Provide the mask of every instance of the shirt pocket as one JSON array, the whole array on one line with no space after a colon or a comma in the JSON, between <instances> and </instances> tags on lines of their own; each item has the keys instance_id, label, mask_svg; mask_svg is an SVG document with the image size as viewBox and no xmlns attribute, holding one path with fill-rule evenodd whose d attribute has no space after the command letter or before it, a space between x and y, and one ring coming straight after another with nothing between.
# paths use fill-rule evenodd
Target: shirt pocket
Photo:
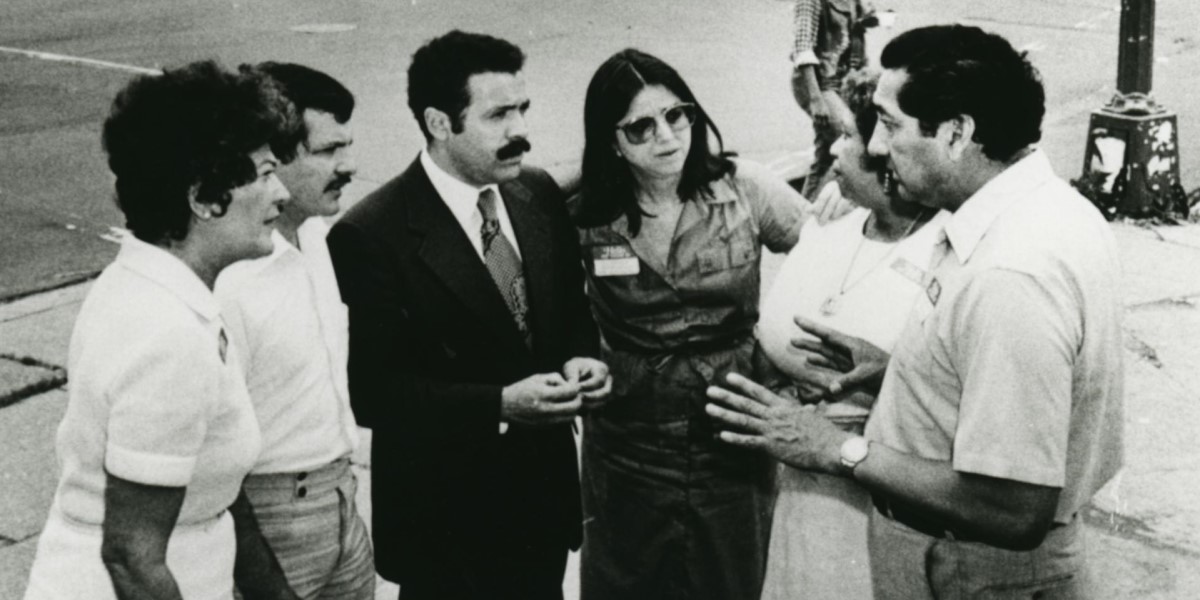
<instances>
[{"instance_id":1,"label":"shirt pocket","mask_svg":"<svg viewBox=\"0 0 1200 600\"><path fill-rule=\"evenodd\" d=\"M758 246L749 234L741 234L730 237L727 243L719 239L714 239L714 244L697 252L697 259L699 271L703 274L709 274L727 270L754 262L758 256Z\"/></svg>"}]
</instances>

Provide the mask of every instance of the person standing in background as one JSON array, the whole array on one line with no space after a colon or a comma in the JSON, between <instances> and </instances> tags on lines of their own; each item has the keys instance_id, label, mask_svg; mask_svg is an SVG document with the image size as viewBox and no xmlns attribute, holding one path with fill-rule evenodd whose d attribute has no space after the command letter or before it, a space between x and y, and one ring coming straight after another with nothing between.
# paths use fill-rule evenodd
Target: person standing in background
<instances>
[{"instance_id":1,"label":"person standing in background","mask_svg":"<svg viewBox=\"0 0 1200 600\"><path fill-rule=\"evenodd\" d=\"M848 111L838 93L845 75L852 70L866 66L865 30L875 24L874 13L865 13L860 0L794 0L793 46L790 58L792 63L792 90L797 103L811 117L814 134L814 159L801 191L804 198L814 199L828 180L829 170L834 160L830 150L845 124L840 121Z\"/></svg>"}]
</instances>

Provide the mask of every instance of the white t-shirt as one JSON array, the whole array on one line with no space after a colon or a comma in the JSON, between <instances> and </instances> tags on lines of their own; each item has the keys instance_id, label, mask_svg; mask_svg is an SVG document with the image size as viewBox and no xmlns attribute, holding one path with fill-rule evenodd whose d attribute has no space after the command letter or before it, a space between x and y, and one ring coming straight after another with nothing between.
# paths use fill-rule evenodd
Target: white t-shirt
<instances>
[{"instance_id":1,"label":"white t-shirt","mask_svg":"<svg viewBox=\"0 0 1200 600\"><path fill-rule=\"evenodd\" d=\"M308 219L298 230L299 250L277 232L272 233L276 250L268 257L233 264L222 272L215 287L231 340L242 358L248 387L262 433L264 447L252 471L257 474L301 472L316 469L353 452L357 444L357 426L350 406L347 380L348 322L325 240L329 228L321 218Z\"/></svg>"}]
</instances>

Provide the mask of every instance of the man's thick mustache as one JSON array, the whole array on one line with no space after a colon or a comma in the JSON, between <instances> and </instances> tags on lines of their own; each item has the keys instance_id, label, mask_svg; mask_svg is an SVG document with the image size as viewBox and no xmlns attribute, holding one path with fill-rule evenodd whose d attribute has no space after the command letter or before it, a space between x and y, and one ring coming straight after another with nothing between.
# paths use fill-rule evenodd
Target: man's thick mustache
<instances>
[{"instance_id":1,"label":"man's thick mustache","mask_svg":"<svg viewBox=\"0 0 1200 600\"><path fill-rule=\"evenodd\" d=\"M347 185L352 182L352 177L348 176L340 176L326 187L326 191L330 191L339 190Z\"/></svg>"},{"instance_id":2,"label":"man's thick mustache","mask_svg":"<svg viewBox=\"0 0 1200 600\"><path fill-rule=\"evenodd\" d=\"M505 160L519 156L531 150L531 144L524 138L517 138L497 151L496 155L499 160Z\"/></svg>"}]
</instances>

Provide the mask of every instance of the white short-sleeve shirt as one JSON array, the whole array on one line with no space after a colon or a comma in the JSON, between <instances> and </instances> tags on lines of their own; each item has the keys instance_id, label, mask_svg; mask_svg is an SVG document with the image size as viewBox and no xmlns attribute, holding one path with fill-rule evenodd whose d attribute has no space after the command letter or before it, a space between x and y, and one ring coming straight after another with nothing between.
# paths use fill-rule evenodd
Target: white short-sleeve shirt
<instances>
[{"instance_id":1,"label":"white short-sleeve shirt","mask_svg":"<svg viewBox=\"0 0 1200 600\"><path fill-rule=\"evenodd\" d=\"M987 183L956 211L945 226L948 245L942 252L895 348L866 435L874 441L920 457L951 462L955 470L1062 489L1055 519L1065 523L1118 469L1122 460L1123 380L1119 287L1120 267L1112 231L1094 207L1056 176L1043 152L1036 150Z\"/></svg>"},{"instance_id":2,"label":"white short-sleeve shirt","mask_svg":"<svg viewBox=\"0 0 1200 600\"><path fill-rule=\"evenodd\" d=\"M259 452L260 437L234 346L226 343L216 298L188 266L165 250L130 237L125 240L116 261L103 271L82 305L71 340L68 367L70 383L68 408L56 435L61 474L55 504L65 517L82 524L97 525L103 522L106 472L140 484L187 488L178 524L208 521L223 512L236 498L242 481Z\"/></svg>"},{"instance_id":3,"label":"white short-sleeve shirt","mask_svg":"<svg viewBox=\"0 0 1200 600\"><path fill-rule=\"evenodd\" d=\"M357 444L357 426L350 406L347 378L348 336L347 308L342 302L325 239L329 228L321 218L310 218L297 231L300 248L295 247L276 231L273 235L275 250L268 257L235 263L222 272L215 287L230 337L243 361L247 384L263 436L263 449L253 470L255 474L300 472L316 469L353 452Z\"/></svg>"}]
</instances>

